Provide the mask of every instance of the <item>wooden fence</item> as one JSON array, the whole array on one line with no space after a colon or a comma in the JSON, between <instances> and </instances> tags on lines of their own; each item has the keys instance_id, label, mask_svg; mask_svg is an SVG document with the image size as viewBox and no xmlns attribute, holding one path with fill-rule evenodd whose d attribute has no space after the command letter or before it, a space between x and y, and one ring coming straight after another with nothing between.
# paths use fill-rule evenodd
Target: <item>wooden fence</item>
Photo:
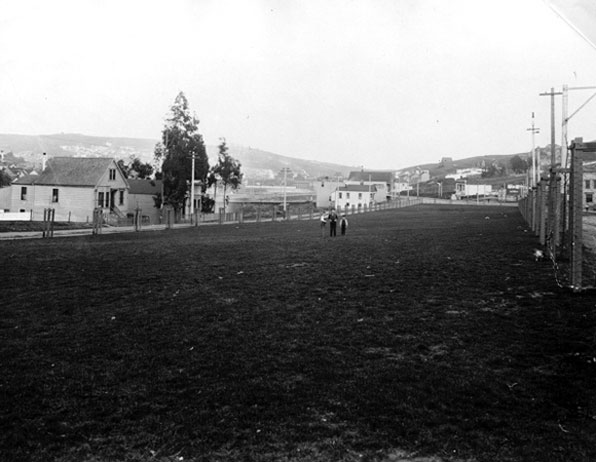
<instances>
[{"instance_id":1,"label":"wooden fence","mask_svg":"<svg viewBox=\"0 0 596 462\"><path fill-rule=\"evenodd\" d=\"M584 232L592 214L586 202L587 197L584 188L586 184L585 167L592 157L596 160L596 153L586 152L586 145L580 142L574 142L570 147L571 156L568 168L551 168L549 174L543 175L537 185L529 191L528 196L519 201L520 212L538 239L539 251L536 255L540 259L540 253L552 261L556 280L560 287L566 287L576 291L594 288L596 271L595 245L585 245L595 242L596 237Z\"/></svg>"}]
</instances>

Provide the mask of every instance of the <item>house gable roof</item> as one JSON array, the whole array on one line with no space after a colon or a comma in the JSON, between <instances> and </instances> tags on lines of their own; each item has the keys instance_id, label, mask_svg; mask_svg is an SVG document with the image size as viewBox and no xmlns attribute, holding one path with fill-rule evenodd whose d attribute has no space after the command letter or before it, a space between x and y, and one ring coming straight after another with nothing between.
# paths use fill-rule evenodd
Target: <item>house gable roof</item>
<instances>
[{"instance_id":1,"label":"house gable roof","mask_svg":"<svg viewBox=\"0 0 596 462\"><path fill-rule=\"evenodd\" d=\"M58 185L65 186L82 186L95 187L111 165L115 165L118 170L118 167L112 158L88 158L66 157L55 157L48 159L46 168L39 175L35 176L30 175L19 179L14 184Z\"/></svg>"},{"instance_id":2,"label":"house gable roof","mask_svg":"<svg viewBox=\"0 0 596 462\"><path fill-rule=\"evenodd\" d=\"M347 185L339 188L339 191L354 192L376 192L377 190L376 186L374 185L362 185L359 184L355 185Z\"/></svg>"},{"instance_id":3,"label":"house gable roof","mask_svg":"<svg viewBox=\"0 0 596 462\"><path fill-rule=\"evenodd\" d=\"M393 179L393 173L385 171L350 171L348 179L350 181L358 181L392 183Z\"/></svg>"}]
</instances>

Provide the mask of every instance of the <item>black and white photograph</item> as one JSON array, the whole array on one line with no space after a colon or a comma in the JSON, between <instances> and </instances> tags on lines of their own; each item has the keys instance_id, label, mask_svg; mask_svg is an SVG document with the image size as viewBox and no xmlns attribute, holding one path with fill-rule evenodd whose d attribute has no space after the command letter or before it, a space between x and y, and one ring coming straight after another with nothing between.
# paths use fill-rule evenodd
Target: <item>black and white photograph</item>
<instances>
[{"instance_id":1,"label":"black and white photograph","mask_svg":"<svg viewBox=\"0 0 596 462\"><path fill-rule=\"evenodd\" d=\"M585 0L0 0L0 462L596 462L596 2Z\"/></svg>"}]
</instances>

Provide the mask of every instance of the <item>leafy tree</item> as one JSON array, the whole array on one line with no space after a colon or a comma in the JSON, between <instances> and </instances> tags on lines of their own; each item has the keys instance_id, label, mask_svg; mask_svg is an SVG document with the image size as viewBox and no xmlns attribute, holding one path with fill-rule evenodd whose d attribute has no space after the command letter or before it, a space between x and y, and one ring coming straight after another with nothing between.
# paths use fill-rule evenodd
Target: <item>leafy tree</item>
<instances>
[{"instance_id":1,"label":"leafy tree","mask_svg":"<svg viewBox=\"0 0 596 462\"><path fill-rule=\"evenodd\" d=\"M236 190L241 183L242 179L241 166L240 162L229 155L225 139L222 139L222 143L218 146L219 150L218 157L218 163L212 168L212 181L223 183L224 191L224 213L225 213L227 198L226 192L228 187Z\"/></svg>"},{"instance_id":2,"label":"leafy tree","mask_svg":"<svg viewBox=\"0 0 596 462\"><path fill-rule=\"evenodd\" d=\"M150 178L154 171L154 167L149 163L142 163L139 158L134 158L130 166L130 170L135 173L137 178L144 179Z\"/></svg>"},{"instance_id":3,"label":"leafy tree","mask_svg":"<svg viewBox=\"0 0 596 462\"><path fill-rule=\"evenodd\" d=\"M0 187L3 187L8 186L11 184L12 180L10 176L3 169L1 170L0 171Z\"/></svg>"},{"instance_id":4,"label":"leafy tree","mask_svg":"<svg viewBox=\"0 0 596 462\"><path fill-rule=\"evenodd\" d=\"M492 162L489 166L485 168L481 175L482 178L486 178L497 177L505 175L506 170L505 166L503 166L496 162Z\"/></svg>"},{"instance_id":5,"label":"leafy tree","mask_svg":"<svg viewBox=\"0 0 596 462\"><path fill-rule=\"evenodd\" d=\"M174 207L175 211L184 210L190 187L192 158L195 157L195 179L206 183L206 178L209 171L209 164L202 135L198 133L199 120L191 114L186 96L181 91L176 97L162 131L162 141L156 145L154 153L156 161L162 165L160 175L163 182L163 203Z\"/></svg>"},{"instance_id":6,"label":"leafy tree","mask_svg":"<svg viewBox=\"0 0 596 462\"><path fill-rule=\"evenodd\" d=\"M127 164L121 159L117 162L125 177L127 178L131 177L135 178L144 179L150 178L154 171L154 167L149 163L144 163L138 158L133 158L130 164Z\"/></svg>"},{"instance_id":7,"label":"leafy tree","mask_svg":"<svg viewBox=\"0 0 596 462\"><path fill-rule=\"evenodd\" d=\"M529 166L527 160L523 159L518 155L514 155L510 160L510 166L514 173L525 173L528 169Z\"/></svg>"}]
</instances>

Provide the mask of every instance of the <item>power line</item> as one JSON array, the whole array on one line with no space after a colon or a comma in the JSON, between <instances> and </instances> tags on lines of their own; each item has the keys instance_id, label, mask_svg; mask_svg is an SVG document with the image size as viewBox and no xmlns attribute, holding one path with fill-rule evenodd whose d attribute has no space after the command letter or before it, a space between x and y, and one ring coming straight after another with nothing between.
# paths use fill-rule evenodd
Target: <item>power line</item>
<instances>
[{"instance_id":1,"label":"power line","mask_svg":"<svg viewBox=\"0 0 596 462\"><path fill-rule=\"evenodd\" d=\"M558 16L573 30L587 43L591 46L596 49L596 44L590 39L577 27L548 0L544 0L551 10Z\"/></svg>"}]
</instances>

